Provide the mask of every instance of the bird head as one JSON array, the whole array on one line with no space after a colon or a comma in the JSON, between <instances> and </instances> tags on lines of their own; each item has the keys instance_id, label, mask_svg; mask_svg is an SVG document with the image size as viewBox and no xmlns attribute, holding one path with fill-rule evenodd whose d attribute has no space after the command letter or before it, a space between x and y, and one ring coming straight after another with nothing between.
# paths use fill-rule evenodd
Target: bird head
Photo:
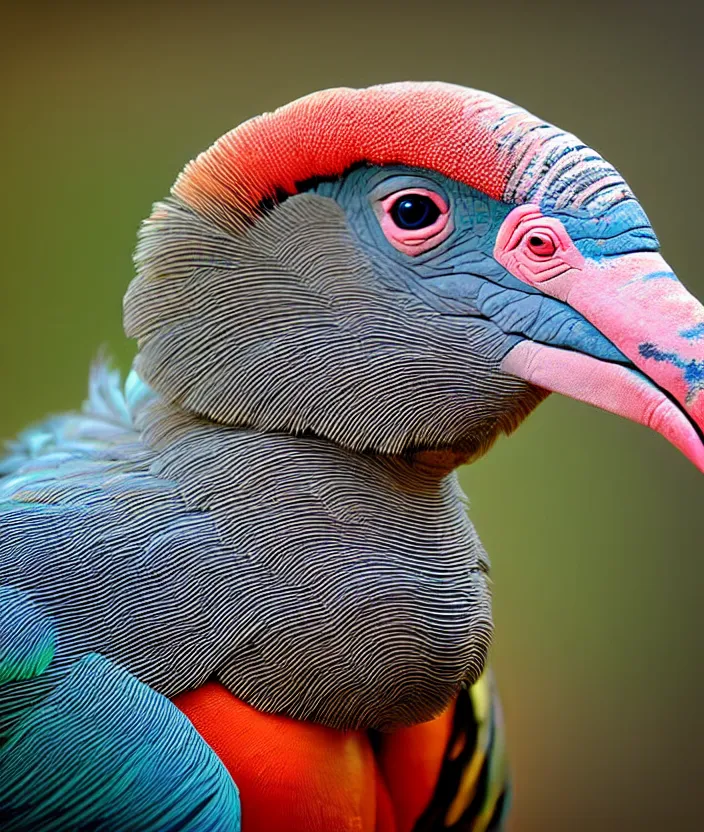
<instances>
[{"instance_id":1,"label":"bird head","mask_svg":"<svg viewBox=\"0 0 704 832\"><path fill-rule=\"evenodd\" d=\"M359 90L340 88L316 93L238 126L189 164L143 226L136 256L138 273L125 298L125 331L139 340L138 373L159 393L189 410L223 424L322 436L353 450L383 453L448 452L466 460L483 453L500 433L509 433L552 390L654 427L704 471L704 308L687 292L659 253L659 243L643 210L620 175L596 153L573 136L492 95L443 83L400 83Z\"/></svg>"}]
</instances>

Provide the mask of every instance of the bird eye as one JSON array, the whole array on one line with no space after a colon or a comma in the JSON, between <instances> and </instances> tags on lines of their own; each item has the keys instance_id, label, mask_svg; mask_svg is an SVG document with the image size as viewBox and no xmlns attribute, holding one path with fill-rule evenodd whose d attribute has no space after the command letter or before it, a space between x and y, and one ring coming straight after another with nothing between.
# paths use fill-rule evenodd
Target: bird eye
<instances>
[{"instance_id":1,"label":"bird eye","mask_svg":"<svg viewBox=\"0 0 704 832\"><path fill-rule=\"evenodd\" d=\"M415 256L436 247L450 234L453 229L448 203L441 195L433 190L421 188L413 188L391 194L378 202L375 209L383 232L389 242L398 250L410 256Z\"/></svg>"},{"instance_id":2,"label":"bird eye","mask_svg":"<svg viewBox=\"0 0 704 832\"><path fill-rule=\"evenodd\" d=\"M400 197L393 203L390 213L394 222L400 229L409 230L416 230L432 225L439 217L440 211L435 202L428 195L417 193L410 193Z\"/></svg>"},{"instance_id":3,"label":"bird eye","mask_svg":"<svg viewBox=\"0 0 704 832\"><path fill-rule=\"evenodd\" d=\"M529 235L526 242L527 246L531 253L540 258L546 258L554 256L557 248L556 244L551 235L546 233L533 231Z\"/></svg>"}]
</instances>

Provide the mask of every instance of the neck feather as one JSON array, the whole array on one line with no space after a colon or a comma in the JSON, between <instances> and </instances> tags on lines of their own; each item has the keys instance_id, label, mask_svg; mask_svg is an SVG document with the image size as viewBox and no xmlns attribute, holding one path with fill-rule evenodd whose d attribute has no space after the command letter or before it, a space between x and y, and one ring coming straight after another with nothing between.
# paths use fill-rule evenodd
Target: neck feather
<instances>
[{"instance_id":1,"label":"neck feather","mask_svg":"<svg viewBox=\"0 0 704 832\"><path fill-rule=\"evenodd\" d=\"M351 452L323 439L260 432L216 425L160 401L149 407L142 416L143 436L156 455L152 471L177 484L189 511L207 512L220 546L203 554L197 567L210 587L209 627L217 629L213 671L233 693L256 707L341 728L374 727L384 729L426 720L442 710L461 685L475 681L481 671L492 631L486 555L466 515L463 495L447 458L413 460Z\"/></svg>"}]
</instances>

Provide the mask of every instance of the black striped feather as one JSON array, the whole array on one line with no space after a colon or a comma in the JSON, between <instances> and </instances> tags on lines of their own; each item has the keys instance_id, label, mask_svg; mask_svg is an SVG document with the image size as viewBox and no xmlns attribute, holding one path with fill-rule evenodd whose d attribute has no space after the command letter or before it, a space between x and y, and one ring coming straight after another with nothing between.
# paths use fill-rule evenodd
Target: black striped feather
<instances>
[{"instance_id":1,"label":"black striped feather","mask_svg":"<svg viewBox=\"0 0 704 832\"><path fill-rule=\"evenodd\" d=\"M471 687L463 690L458 697L450 736L435 790L429 804L415 825L413 832L439 832L445 830L456 832L499 832L503 830L510 803L510 783L506 757L504 731L501 709L492 673L488 671Z\"/></svg>"}]
</instances>

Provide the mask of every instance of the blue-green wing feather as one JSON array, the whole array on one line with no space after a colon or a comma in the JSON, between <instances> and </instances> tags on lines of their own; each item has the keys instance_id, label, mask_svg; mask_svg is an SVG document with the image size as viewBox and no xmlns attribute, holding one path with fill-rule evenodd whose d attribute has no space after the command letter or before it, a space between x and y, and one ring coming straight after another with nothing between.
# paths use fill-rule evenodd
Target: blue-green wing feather
<instances>
[{"instance_id":1,"label":"blue-green wing feather","mask_svg":"<svg viewBox=\"0 0 704 832\"><path fill-rule=\"evenodd\" d=\"M7 832L89 830L151 832L177 830L184 832L240 832L240 808L236 786L214 752L208 747L185 716L170 701L142 683L118 665L97 654L89 654L74 664L58 685L38 701L33 693L23 701L21 691L28 678L43 673L51 659L56 635L50 619L23 593L2 588L0 592L0 668L5 684L0 687L0 707L8 684L16 688L12 702L25 705L0 747L0 827Z\"/></svg>"},{"instance_id":2,"label":"blue-green wing feather","mask_svg":"<svg viewBox=\"0 0 704 832\"><path fill-rule=\"evenodd\" d=\"M0 685L10 681L23 681L41 675L47 668L53 659L56 645L56 634L55 627L49 616L23 592L11 587L0 587Z\"/></svg>"}]
</instances>

